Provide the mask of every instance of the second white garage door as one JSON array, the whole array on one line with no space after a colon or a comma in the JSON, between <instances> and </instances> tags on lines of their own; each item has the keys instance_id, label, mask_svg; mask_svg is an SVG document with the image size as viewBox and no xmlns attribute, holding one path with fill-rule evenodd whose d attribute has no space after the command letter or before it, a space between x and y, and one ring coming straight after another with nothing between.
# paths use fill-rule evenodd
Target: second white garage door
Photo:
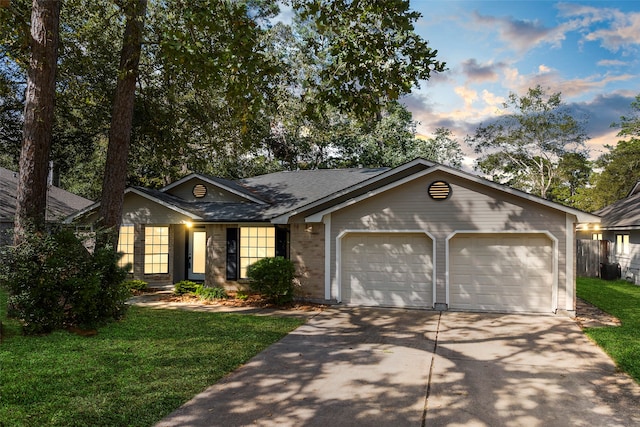
<instances>
[{"instance_id":1,"label":"second white garage door","mask_svg":"<svg viewBox=\"0 0 640 427\"><path fill-rule=\"evenodd\" d=\"M433 242L425 233L352 233L343 237L341 243L341 273L342 301L348 304L370 306L415 307L431 308L433 304Z\"/></svg>"},{"instance_id":2,"label":"second white garage door","mask_svg":"<svg viewBox=\"0 0 640 427\"><path fill-rule=\"evenodd\" d=\"M467 234L454 236L450 243L449 250L450 262L449 266L450 276L449 288L450 296L450 305L452 309L514 312L552 312L553 276L553 244L547 236L539 234L495 234L489 235Z\"/></svg>"}]
</instances>

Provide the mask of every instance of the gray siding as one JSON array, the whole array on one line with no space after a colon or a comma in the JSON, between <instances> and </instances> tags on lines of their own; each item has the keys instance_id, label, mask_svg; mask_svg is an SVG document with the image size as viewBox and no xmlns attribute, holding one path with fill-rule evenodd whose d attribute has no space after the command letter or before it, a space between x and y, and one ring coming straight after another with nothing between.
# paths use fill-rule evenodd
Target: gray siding
<instances>
[{"instance_id":1,"label":"gray siding","mask_svg":"<svg viewBox=\"0 0 640 427\"><path fill-rule=\"evenodd\" d=\"M178 212L158 204L136 194L130 193L125 196L123 211L123 224L158 224L162 225L171 224L178 224L190 221L189 217Z\"/></svg>"},{"instance_id":2,"label":"gray siding","mask_svg":"<svg viewBox=\"0 0 640 427\"><path fill-rule=\"evenodd\" d=\"M441 172L437 172L414 180L332 213L331 224L331 281L334 295L336 285L336 239L343 230L423 230L429 232L436 239L436 303L444 303L446 299L446 239L455 231L476 231L491 232L514 231L548 231L557 239L558 255L558 308L566 307L566 213L484 186L481 184ZM452 186L452 194L448 200L434 201L426 194L429 184L437 180L445 180Z\"/></svg>"},{"instance_id":3,"label":"gray siding","mask_svg":"<svg viewBox=\"0 0 640 427\"><path fill-rule=\"evenodd\" d=\"M247 199L225 190L221 188L210 184L200 179L194 178L167 191L167 193L178 197L186 201L195 202L246 202ZM207 192L205 196L201 198L196 198L193 194L194 186L198 184L204 185L207 189Z\"/></svg>"}]
</instances>

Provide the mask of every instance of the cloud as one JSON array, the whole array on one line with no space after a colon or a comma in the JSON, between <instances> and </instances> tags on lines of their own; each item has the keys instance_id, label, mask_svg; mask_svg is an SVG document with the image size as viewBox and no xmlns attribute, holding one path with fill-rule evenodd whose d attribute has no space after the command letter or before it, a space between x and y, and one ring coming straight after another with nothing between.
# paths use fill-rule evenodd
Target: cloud
<instances>
[{"instance_id":1,"label":"cloud","mask_svg":"<svg viewBox=\"0 0 640 427\"><path fill-rule=\"evenodd\" d=\"M583 33L583 40L589 42L600 42L600 46L612 52L624 51L628 53L634 53L640 45L640 12L623 12L617 9L609 8L600 8L570 3L562 3L557 6L562 17L572 18L573 25Z\"/></svg>"},{"instance_id":2,"label":"cloud","mask_svg":"<svg viewBox=\"0 0 640 427\"><path fill-rule=\"evenodd\" d=\"M630 114L631 108L631 103L635 100L635 95L631 92L619 92L614 94L599 95L591 100L583 102L568 104L571 109L578 113L583 114L588 116L587 131L592 138L601 138L604 136L610 137L612 133L611 124L615 122L619 122L621 116ZM617 138L609 141L610 144L617 142ZM614 128L612 134L616 134L618 130Z\"/></svg>"},{"instance_id":3,"label":"cloud","mask_svg":"<svg viewBox=\"0 0 640 427\"><path fill-rule=\"evenodd\" d=\"M545 89L549 89L550 92L561 92L563 99L572 98L577 98L596 91L600 91L605 88L611 83L633 81L638 76L630 74L595 74L586 77L567 80L555 69L543 65L539 65L537 74L520 74L517 68L510 67L504 71L503 85L512 92L519 94L524 93L529 89L538 85Z\"/></svg>"},{"instance_id":4,"label":"cloud","mask_svg":"<svg viewBox=\"0 0 640 427\"><path fill-rule=\"evenodd\" d=\"M512 47L516 51L523 52L531 49L540 44L546 43L554 47L559 47L565 38L564 29L560 27L556 28L546 28L539 20L531 21L518 20L511 17L497 17L480 15L478 12L474 12L473 19L476 24L498 29L500 39Z\"/></svg>"},{"instance_id":5,"label":"cloud","mask_svg":"<svg viewBox=\"0 0 640 427\"><path fill-rule=\"evenodd\" d=\"M503 105L506 100L505 97L497 96L486 89L482 91L482 99L489 108L496 109L502 108Z\"/></svg>"},{"instance_id":6,"label":"cloud","mask_svg":"<svg viewBox=\"0 0 640 427\"><path fill-rule=\"evenodd\" d=\"M615 21L610 29L602 29L596 30L586 35L585 39L589 41L601 41L601 46L613 52L621 50L630 51L635 51L640 43L640 13L633 13L621 20Z\"/></svg>"},{"instance_id":7,"label":"cloud","mask_svg":"<svg viewBox=\"0 0 640 427\"><path fill-rule=\"evenodd\" d=\"M462 62L462 68L463 72L471 82L477 82L496 81L499 77L499 71L505 67L506 63L499 63L495 64L491 63L483 64L479 64L477 60L472 58Z\"/></svg>"},{"instance_id":8,"label":"cloud","mask_svg":"<svg viewBox=\"0 0 640 427\"><path fill-rule=\"evenodd\" d=\"M474 101L478 99L478 95L476 91L463 86L459 86L454 88L456 94L461 97L464 102L466 109L470 109Z\"/></svg>"},{"instance_id":9,"label":"cloud","mask_svg":"<svg viewBox=\"0 0 640 427\"><path fill-rule=\"evenodd\" d=\"M601 60L597 62L597 66L610 67L627 66L628 64L629 63L619 60Z\"/></svg>"},{"instance_id":10,"label":"cloud","mask_svg":"<svg viewBox=\"0 0 640 427\"><path fill-rule=\"evenodd\" d=\"M552 70L551 68L543 64L542 64L538 66L538 70L539 74L546 74L551 72Z\"/></svg>"}]
</instances>

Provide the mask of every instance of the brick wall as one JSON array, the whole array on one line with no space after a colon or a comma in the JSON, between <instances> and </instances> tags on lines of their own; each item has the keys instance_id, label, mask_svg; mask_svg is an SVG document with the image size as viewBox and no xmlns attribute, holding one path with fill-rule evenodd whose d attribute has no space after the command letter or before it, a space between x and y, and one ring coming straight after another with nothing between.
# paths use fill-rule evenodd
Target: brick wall
<instances>
[{"instance_id":1,"label":"brick wall","mask_svg":"<svg viewBox=\"0 0 640 427\"><path fill-rule=\"evenodd\" d=\"M325 242L324 235L324 224L320 223L296 223L291 224L290 241L290 257L296 267L296 274L301 286L297 292L298 296L305 298L320 299L324 299L324 270L325 266L324 251Z\"/></svg>"},{"instance_id":2,"label":"brick wall","mask_svg":"<svg viewBox=\"0 0 640 427\"><path fill-rule=\"evenodd\" d=\"M213 224L206 227L207 235L207 260L205 278L205 284L210 287L221 286L230 289L235 289L235 282L227 282L226 277L226 225Z\"/></svg>"}]
</instances>

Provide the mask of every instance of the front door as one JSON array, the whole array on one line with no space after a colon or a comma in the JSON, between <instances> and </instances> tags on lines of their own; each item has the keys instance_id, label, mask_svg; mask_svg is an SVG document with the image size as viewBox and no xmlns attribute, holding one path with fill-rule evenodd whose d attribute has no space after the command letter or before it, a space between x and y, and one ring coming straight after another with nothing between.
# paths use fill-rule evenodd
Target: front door
<instances>
[{"instance_id":1,"label":"front door","mask_svg":"<svg viewBox=\"0 0 640 427\"><path fill-rule=\"evenodd\" d=\"M196 281L204 281L205 277L206 255L206 232L204 228L192 228L189 232L188 268L188 279Z\"/></svg>"}]
</instances>

